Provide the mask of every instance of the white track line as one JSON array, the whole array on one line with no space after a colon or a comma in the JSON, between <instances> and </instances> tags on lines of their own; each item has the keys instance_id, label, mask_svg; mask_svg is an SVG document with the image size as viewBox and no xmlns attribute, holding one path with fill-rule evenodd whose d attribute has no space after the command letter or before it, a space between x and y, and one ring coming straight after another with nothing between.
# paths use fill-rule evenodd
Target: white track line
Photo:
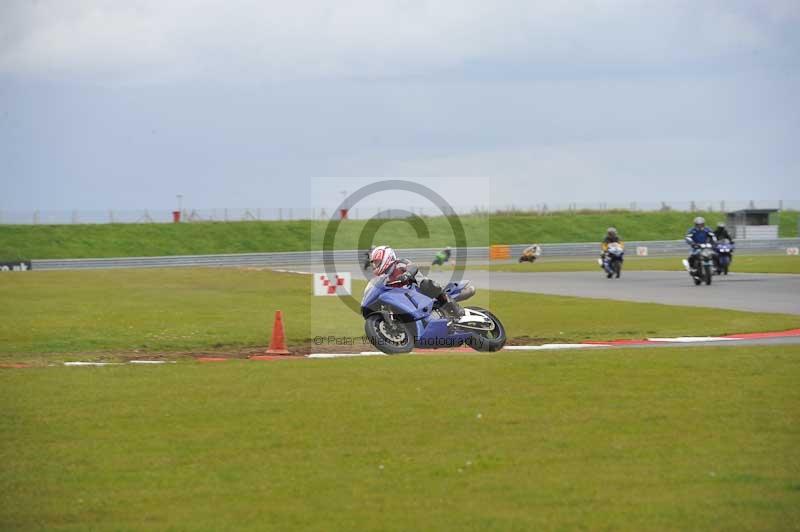
<instances>
[{"instance_id":1,"label":"white track line","mask_svg":"<svg viewBox=\"0 0 800 532\"><path fill-rule=\"evenodd\" d=\"M352 357L375 356L388 356L383 353L379 352L363 352L361 353L314 353L307 355L307 358L323 359L338 358Z\"/></svg>"},{"instance_id":2,"label":"white track line","mask_svg":"<svg viewBox=\"0 0 800 532\"><path fill-rule=\"evenodd\" d=\"M79 361L75 362L64 362L64 366L103 366L120 365L124 365L123 363L119 363L97 362L84 362Z\"/></svg>"},{"instance_id":3,"label":"white track line","mask_svg":"<svg viewBox=\"0 0 800 532\"><path fill-rule=\"evenodd\" d=\"M542 350L552 350L575 349L605 347L612 347L611 345L605 344L545 344L541 345L521 346L505 346L502 350L517 351Z\"/></svg>"}]
</instances>

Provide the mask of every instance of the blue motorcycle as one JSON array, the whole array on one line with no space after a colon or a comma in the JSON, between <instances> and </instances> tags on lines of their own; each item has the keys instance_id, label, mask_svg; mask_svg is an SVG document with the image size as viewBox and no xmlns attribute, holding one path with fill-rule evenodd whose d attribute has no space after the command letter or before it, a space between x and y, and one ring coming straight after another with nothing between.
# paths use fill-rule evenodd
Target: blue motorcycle
<instances>
[{"instance_id":1,"label":"blue motorcycle","mask_svg":"<svg viewBox=\"0 0 800 532\"><path fill-rule=\"evenodd\" d=\"M732 261L732 255L734 248L734 244L727 239L724 239L718 243L715 249L715 255L714 260L715 266L715 270L718 275L728 275L730 265Z\"/></svg>"},{"instance_id":2,"label":"blue motorcycle","mask_svg":"<svg viewBox=\"0 0 800 532\"><path fill-rule=\"evenodd\" d=\"M464 307L464 316L457 319L448 318L440 308L431 285L425 282L412 284L407 287L394 287L386 285L387 275L382 275L374 278L369 282L362 297L361 308L365 323L365 333L370 342L379 350L388 354L408 353L415 348L449 348L466 345L478 351L494 352L502 349L506 341L505 329L497 317L487 310L477 307ZM475 293L475 287L468 281L450 282L443 290L451 299L458 302L468 299Z\"/></svg>"}]
</instances>

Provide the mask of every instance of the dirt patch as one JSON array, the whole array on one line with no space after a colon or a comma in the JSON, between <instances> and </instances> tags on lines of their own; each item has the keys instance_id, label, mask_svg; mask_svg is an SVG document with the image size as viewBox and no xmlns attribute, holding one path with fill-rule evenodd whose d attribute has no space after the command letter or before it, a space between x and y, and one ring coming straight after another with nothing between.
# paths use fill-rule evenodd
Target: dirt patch
<instances>
[{"instance_id":1,"label":"dirt patch","mask_svg":"<svg viewBox=\"0 0 800 532\"><path fill-rule=\"evenodd\" d=\"M17 358L38 358L45 366L49 359L55 362L66 360L98 361L113 362L141 360L161 360L166 361L184 358L201 359L242 359L269 360L288 359L306 356L312 353L358 353L364 351L376 351L375 347L369 343L357 342L342 345L331 343L316 344L312 342L290 346L290 355L274 355L267 353L268 346L251 346L229 349L203 349L176 351L164 351L150 352L138 350L134 351L103 351L38 354L23 355ZM508 340L508 345L529 345L549 342L553 339L522 337L518 337ZM0 363L0 368L37 367L42 363L9 362ZM435 353L437 350L424 349L414 351ZM472 351L468 348L455 348L457 350ZM444 349L451 352L455 349Z\"/></svg>"}]
</instances>

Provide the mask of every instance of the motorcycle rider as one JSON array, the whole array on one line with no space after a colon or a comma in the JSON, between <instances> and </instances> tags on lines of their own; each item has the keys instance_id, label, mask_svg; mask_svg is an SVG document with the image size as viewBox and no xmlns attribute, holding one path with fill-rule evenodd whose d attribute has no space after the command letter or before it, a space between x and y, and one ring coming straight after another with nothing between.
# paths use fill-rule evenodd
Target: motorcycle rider
<instances>
[{"instance_id":1,"label":"motorcycle rider","mask_svg":"<svg viewBox=\"0 0 800 532\"><path fill-rule=\"evenodd\" d=\"M717 241L722 241L723 239L727 239L733 245L733 240L726 228L726 224L723 222L719 222L716 229L713 232L716 237Z\"/></svg>"},{"instance_id":2,"label":"motorcycle rider","mask_svg":"<svg viewBox=\"0 0 800 532\"><path fill-rule=\"evenodd\" d=\"M615 227L608 227L606 235L601 243L601 264L603 268L607 273L607 277L610 278L613 276L613 272L608 272L609 268L606 267L607 263L608 248L610 243L618 243L622 244L622 242Z\"/></svg>"},{"instance_id":3,"label":"motorcycle rider","mask_svg":"<svg viewBox=\"0 0 800 532\"><path fill-rule=\"evenodd\" d=\"M606 235L601 243L601 248L604 255L608 249L608 245L611 243L617 243L621 242L616 227L608 227Z\"/></svg>"},{"instance_id":4,"label":"motorcycle rider","mask_svg":"<svg viewBox=\"0 0 800 532\"><path fill-rule=\"evenodd\" d=\"M406 259L398 259L395 252L391 247L383 245L377 247L372 251L371 260L374 275L387 275L386 285L397 288L411 286L419 272L418 266ZM456 302L450 299L440 286L432 280L424 277L419 282L420 292L436 300L439 304L440 309L448 319L458 319L464 317L465 313L462 307Z\"/></svg>"},{"instance_id":5,"label":"motorcycle rider","mask_svg":"<svg viewBox=\"0 0 800 532\"><path fill-rule=\"evenodd\" d=\"M525 260L531 262L535 262L537 258L541 255L541 247L537 244L532 244L524 249L521 256L520 261Z\"/></svg>"},{"instance_id":6,"label":"motorcycle rider","mask_svg":"<svg viewBox=\"0 0 800 532\"><path fill-rule=\"evenodd\" d=\"M727 230L724 222L718 222L717 227L714 231L718 243L723 241L727 239L730 244L734 243L731 236ZM716 254L715 252L713 259L714 267L717 273L721 273L719 254L718 249Z\"/></svg>"},{"instance_id":7,"label":"motorcycle rider","mask_svg":"<svg viewBox=\"0 0 800 532\"><path fill-rule=\"evenodd\" d=\"M693 270L697 270L697 255L696 250L700 244L710 243L715 245L717 237L714 232L705 226L705 218L697 216L694 220L694 225L690 228L685 236L685 240L692 248L688 261L690 266Z\"/></svg>"},{"instance_id":8,"label":"motorcycle rider","mask_svg":"<svg viewBox=\"0 0 800 532\"><path fill-rule=\"evenodd\" d=\"M437 265L443 265L449 262L452 253L451 248L448 246L441 251L436 254L433 263L432 261L432 266Z\"/></svg>"}]
</instances>

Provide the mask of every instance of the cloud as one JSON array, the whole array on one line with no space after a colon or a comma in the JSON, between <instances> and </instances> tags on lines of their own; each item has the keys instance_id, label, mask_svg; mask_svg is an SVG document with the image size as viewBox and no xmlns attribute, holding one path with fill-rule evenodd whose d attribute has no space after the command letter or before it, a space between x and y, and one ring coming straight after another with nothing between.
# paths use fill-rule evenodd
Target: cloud
<instances>
[{"instance_id":1,"label":"cloud","mask_svg":"<svg viewBox=\"0 0 800 532\"><path fill-rule=\"evenodd\" d=\"M366 0L271 2L248 0L211 1L207 0L133 0L122 2L111 0L5 0L0 6L0 72L13 75L120 82L162 82L177 79L211 79L222 81L411 77L443 70L459 70L467 65L488 63L548 65L645 65L711 61L744 53L779 53L785 33L800 20L799 3L789 0L758 3L723 1L656 2L641 0L551 2L524 0L488 2L481 0L404 1L378 2Z\"/></svg>"}]
</instances>

